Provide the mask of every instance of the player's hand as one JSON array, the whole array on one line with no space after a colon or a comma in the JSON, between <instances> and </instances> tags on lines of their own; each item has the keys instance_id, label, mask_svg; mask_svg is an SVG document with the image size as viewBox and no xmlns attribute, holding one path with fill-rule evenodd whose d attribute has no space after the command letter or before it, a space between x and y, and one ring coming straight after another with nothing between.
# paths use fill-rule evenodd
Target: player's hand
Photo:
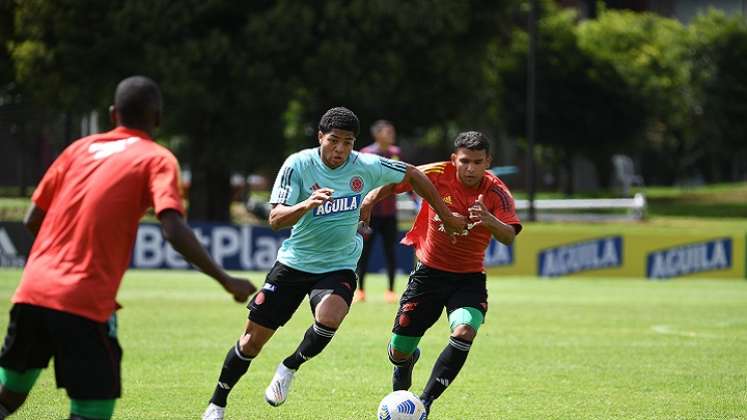
<instances>
[{"instance_id":1,"label":"player's hand","mask_svg":"<svg viewBox=\"0 0 747 420\"><path fill-rule=\"evenodd\" d=\"M306 209L309 210L316 208L322 205L326 202L332 200L332 195L334 192L334 190L329 188L320 188L312 192L310 197L305 200L306 205Z\"/></svg>"},{"instance_id":2,"label":"player's hand","mask_svg":"<svg viewBox=\"0 0 747 420\"><path fill-rule=\"evenodd\" d=\"M485 223L489 224L492 223L495 217L488 209L485 205L483 200L483 196L484 195L480 194L477 199L475 203L469 208L469 218L470 222L474 224L474 226Z\"/></svg>"},{"instance_id":3,"label":"player's hand","mask_svg":"<svg viewBox=\"0 0 747 420\"><path fill-rule=\"evenodd\" d=\"M367 221L362 220L358 222L357 233L361 235L365 241L370 236L372 232L372 230Z\"/></svg>"},{"instance_id":4,"label":"player's hand","mask_svg":"<svg viewBox=\"0 0 747 420\"><path fill-rule=\"evenodd\" d=\"M467 219L462 215L458 213L452 212L449 216L443 220L444 226L448 234L455 235L460 235L466 229L467 223Z\"/></svg>"},{"instance_id":5,"label":"player's hand","mask_svg":"<svg viewBox=\"0 0 747 420\"><path fill-rule=\"evenodd\" d=\"M226 291L231 294L236 302L246 302L251 295L256 292L257 288L247 279L244 279L228 276L223 279L223 286Z\"/></svg>"}]
</instances>

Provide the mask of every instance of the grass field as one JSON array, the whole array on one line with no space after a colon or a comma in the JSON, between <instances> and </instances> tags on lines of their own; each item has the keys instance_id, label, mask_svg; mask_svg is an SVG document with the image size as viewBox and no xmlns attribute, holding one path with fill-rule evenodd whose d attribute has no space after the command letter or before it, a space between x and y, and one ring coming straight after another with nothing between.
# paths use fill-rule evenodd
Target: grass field
<instances>
[{"instance_id":1,"label":"grass field","mask_svg":"<svg viewBox=\"0 0 747 420\"><path fill-rule=\"evenodd\" d=\"M541 281L533 278L490 279L490 312L462 373L433 408L431 419L724 419L747 418L747 281L683 280L664 282L598 279ZM120 294L120 340L124 348L124 395L115 412L116 419L198 419L210 396L224 355L243 327L247 310L232 301L208 278L193 272L163 271L129 271ZM263 392L278 362L293 350L312 319L306 302L287 326L281 328L235 389L229 401L227 419L374 419L378 401L389 391L391 370L385 351L395 307L383 302L383 278L369 277L369 301L355 306L327 350L301 368L287 404L275 409L263 401ZM69 409L64 391L56 390L51 369L43 374L17 419L61 419ZM413 391L420 392L447 338L448 328L444 317L421 341L422 357L416 368ZM0 328L7 328L8 299L20 277L20 271L0 270ZM260 273L251 277L261 284Z\"/></svg>"}]
</instances>

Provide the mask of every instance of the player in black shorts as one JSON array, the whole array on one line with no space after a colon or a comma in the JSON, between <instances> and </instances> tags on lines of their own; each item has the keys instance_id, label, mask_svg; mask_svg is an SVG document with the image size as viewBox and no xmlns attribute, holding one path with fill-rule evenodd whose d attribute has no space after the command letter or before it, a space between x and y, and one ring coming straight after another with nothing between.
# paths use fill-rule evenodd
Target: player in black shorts
<instances>
[{"instance_id":1,"label":"player in black shorts","mask_svg":"<svg viewBox=\"0 0 747 420\"><path fill-rule=\"evenodd\" d=\"M478 330L483 323L488 308L484 259L485 251L492 237L509 246L522 228L515 211L513 199L504 183L487 171L490 165L489 143L483 134L472 131L460 133L455 140L451 161L434 163L420 167L437 188L442 198L452 212L469 216L469 222L465 230L455 235L444 230L441 221L426 204L421 207L413 227L403 240L404 244L414 246L420 263L411 275L407 289L402 296L393 329L388 352L390 361L394 364L393 390L410 389L412 370L420 355L418 344L423 335L437 320L445 308L447 312L451 331L447 345L439 356L420 397L429 412L433 401L438 398L455 379L463 366ZM405 182L395 186L387 186L373 191L365 198L361 214L362 220L366 221L371 208L383 196L409 191Z\"/></svg>"}]
</instances>

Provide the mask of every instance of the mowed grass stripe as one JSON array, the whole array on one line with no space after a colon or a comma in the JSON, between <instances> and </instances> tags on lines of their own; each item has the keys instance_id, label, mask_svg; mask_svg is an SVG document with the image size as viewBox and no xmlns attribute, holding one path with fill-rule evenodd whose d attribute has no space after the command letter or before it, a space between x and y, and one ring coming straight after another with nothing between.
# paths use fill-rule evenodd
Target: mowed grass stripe
<instances>
[{"instance_id":1,"label":"mowed grass stripe","mask_svg":"<svg viewBox=\"0 0 747 420\"><path fill-rule=\"evenodd\" d=\"M705 418L720 419L745 418L747 411L747 281L687 280L648 282L638 279L564 279L548 281L531 278L508 278L489 280L490 309L463 372L434 406L431 419L512 419ZM212 392L225 353L241 332L248 311L234 302L213 281L198 273L183 271L129 271L120 294L120 340L124 348L124 398L117 404L116 419L194 419L200 416ZM383 303L384 278L373 275L367 281L368 302L354 305L347 320L325 352L301 368L287 404L273 409L263 401L263 392L277 365L297 344L312 319L307 301L303 303L293 320L279 330L230 397L227 419L373 419L378 402L389 390L391 369L385 353L396 306ZM64 391L55 390L53 370L45 371L17 419L61 419L69 407ZM413 391L420 392L448 336L448 324L444 316L421 341L422 357L415 370ZM1 270L0 275L0 329L6 330L9 298L20 277L20 270ZM253 272L250 276L260 285L264 274ZM405 278L400 277L397 290L403 290Z\"/></svg>"}]
</instances>

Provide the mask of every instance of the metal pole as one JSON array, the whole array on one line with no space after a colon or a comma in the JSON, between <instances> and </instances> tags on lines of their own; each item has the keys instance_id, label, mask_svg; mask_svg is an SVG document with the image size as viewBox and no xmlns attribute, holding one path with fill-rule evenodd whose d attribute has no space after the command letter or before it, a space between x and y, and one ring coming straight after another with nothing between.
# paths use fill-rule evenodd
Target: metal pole
<instances>
[{"instance_id":1,"label":"metal pole","mask_svg":"<svg viewBox=\"0 0 747 420\"><path fill-rule=\"evenodd\" d=\"M528 20L529 46L528 51L527 74L527 108L526 112L527 148L526 164L527 168L528 210L528 221L536 221L536 215L534 202L535 196L535 170L534 153L535 131L536 71L537 18L537 13L538 7L537 0L530 0L530 8Z\"/></svg>"}]
</instances>

